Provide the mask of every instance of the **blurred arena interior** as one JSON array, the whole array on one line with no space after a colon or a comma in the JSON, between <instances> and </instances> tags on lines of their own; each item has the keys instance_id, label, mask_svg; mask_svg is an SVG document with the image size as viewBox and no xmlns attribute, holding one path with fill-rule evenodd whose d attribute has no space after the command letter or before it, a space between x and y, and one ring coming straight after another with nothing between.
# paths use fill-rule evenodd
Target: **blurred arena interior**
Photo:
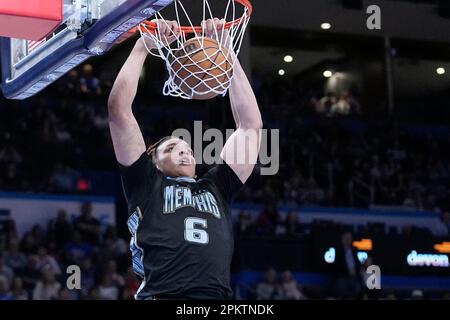
<instances>
[{"instance_id":1,"label":"blurred arena interior","mask_svg":"<svg viewBox=\"0 0 450 320\"><path fill-rule=\"evenodd\" d=\"M235 246L232 282L235 299L450 299L450 38L450 3L436 0L380 0L382 30L369 30L366 25L368 0L279 0L275 1L254 1L254 11L239 57L252 83L264 121L264 128L280 130L280 168L278 174L271 176L258 175L259 165L233 207ZM108 128L107 100L113 81L135 41L135 37L122 43L106 55L90 59L35 96L24 100L0 99L0 299L132 299L140 281L132 270L128 245L127 210ZM203 128L234 128L226 97L204 101L188 101L162 96L161 91L167 72L161 60L149 57L142 75L134 110L148 144L178 128L193 128L194 121L203 121ZM78 264L83 272L82 291L70 291L65 286L67 265ZM368 290L366 268L372 264L379 265L382 275L381 290ZM198 171L204 172L208 167L199 165Z\"/></svg>"}]
</instances>

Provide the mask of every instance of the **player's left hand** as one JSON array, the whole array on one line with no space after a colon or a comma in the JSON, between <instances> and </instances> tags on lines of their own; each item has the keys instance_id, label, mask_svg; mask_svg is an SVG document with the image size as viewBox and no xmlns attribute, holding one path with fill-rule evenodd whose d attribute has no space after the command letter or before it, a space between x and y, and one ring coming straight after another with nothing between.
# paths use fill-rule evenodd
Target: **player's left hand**
<instances>
[{"instance_id":1,"label":"player's left hand","mask_svg":"<svg viewBox=\"0 0 450 320\"><path fill-rule=\"evenodd\" d=\"M213 18L215 19L209 19L202 21L201 26L202 26L203 34L207 37L214 39L218 41L227 48L230 48L232 41L228 30L224 28L225 23L226 23L225 19Z\"/></svg>"}]
</instances>

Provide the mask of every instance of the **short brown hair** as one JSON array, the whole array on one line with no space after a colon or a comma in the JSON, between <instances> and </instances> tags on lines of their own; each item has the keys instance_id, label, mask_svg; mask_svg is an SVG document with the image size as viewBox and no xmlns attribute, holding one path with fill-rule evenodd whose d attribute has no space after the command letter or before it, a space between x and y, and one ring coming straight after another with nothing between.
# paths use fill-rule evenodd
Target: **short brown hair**
<instances>
[{"instance_id":1,"label":"short brown hair","mask_svg":"<svg viewBox=\"0 0 450 320\"><path fill-rule=\"evenodd\" d=\"M155 161L156 152L158 147L164 142L173 138L177 138L179 137L171 136L166 136L162 138L155 143L149 146L147 150L147 154L152 158L152 161Z\"/></svg>"}]
</instances>

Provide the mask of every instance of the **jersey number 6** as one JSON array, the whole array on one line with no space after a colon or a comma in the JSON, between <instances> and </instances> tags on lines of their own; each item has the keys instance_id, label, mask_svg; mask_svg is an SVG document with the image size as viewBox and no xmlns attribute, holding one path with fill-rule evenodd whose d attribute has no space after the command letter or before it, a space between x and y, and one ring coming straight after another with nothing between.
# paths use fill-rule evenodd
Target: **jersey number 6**
<instances>
[{"instance_id":1,"label":"jersey number 6","mask_svg":"<svg viewBox=\"0 0 450 320\"><path fill-rule=\"evenodd\" d=\"M184 237L186 241L195 243L204 244L208 244L209 240L209 238L208 234L205 230L201 229L198 229L198 227L207 228L207 222L205 219L197 218L190 217L185 219L185 226Z\"/></svg>"}]
</instances>

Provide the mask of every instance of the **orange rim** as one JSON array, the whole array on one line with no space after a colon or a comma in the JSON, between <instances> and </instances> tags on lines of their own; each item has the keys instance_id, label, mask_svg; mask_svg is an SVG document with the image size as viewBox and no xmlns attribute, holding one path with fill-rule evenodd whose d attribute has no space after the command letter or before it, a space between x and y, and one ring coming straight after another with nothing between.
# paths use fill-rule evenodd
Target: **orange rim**
<instances>
[{"instance_id":1,"label":"orange rim","mask_svg":"<svg viewBox=\"0 0 450 320\"><path fill-rule=\"evenodd\" d=\"M195 33L199 33L203 30L201 26L197 26L193 27L189 26L181 26L178 30L186 34ZM252 16L251 15L253 11L253 7L249 0L234 0L235 2L240 4L247 8L248 10L248 16ZM149 21L145 21L141 24L145 24L147 30L152 33L155 33L157 29L157 24L154 22ZM245 17L243 16L233 21L226 22L224 26L225 29L229 29L234 26L240 24L242 19ZM142 28L141 26L138 27Z\"/></svg>"}]
</instances>

